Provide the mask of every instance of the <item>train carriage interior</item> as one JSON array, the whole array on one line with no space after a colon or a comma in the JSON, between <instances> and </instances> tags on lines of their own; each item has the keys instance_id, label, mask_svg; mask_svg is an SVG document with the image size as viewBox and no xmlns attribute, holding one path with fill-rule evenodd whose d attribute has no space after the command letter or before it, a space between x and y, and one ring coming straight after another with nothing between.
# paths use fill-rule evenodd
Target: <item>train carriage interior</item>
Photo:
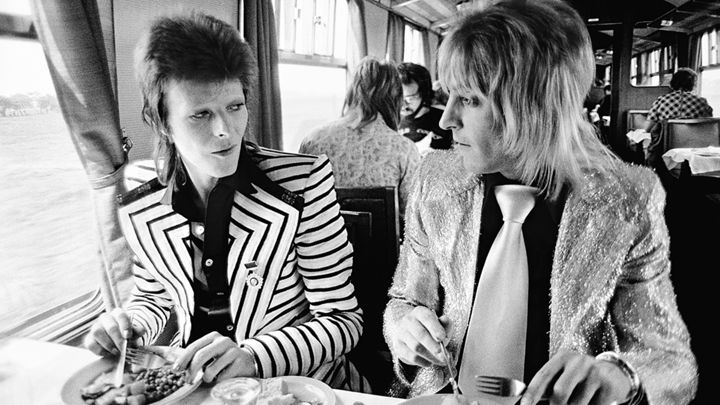
<instances>
[{"instance_id":1,"label":"train carriage interior","mask_svg":"<svg viewBox=\"0 0 720 405\"><path fill-rule=\"evenodd\" d=\"M0 248L0 340L18 336L79 347L91 325L103 311L121 304L131 290L133 255L127 250L115 215L117 195L135 187L154 176L152 137L140 114L141 98L133 70L133 50L144 27L156 16L175 11L194 9L216 16L241 31L258 57L260 78L249 108L259 118L251 124L250 138L262 146L296 153L309 130L340 115L353 68L362 56L425 65L437 82L437 50L442 40L464 14L498 0L122 0L74 0L63 6L63 1L5 0L0 1L0 178ZM627 133L642 128L654 100L670 91L669 82L676 69L688 66L699 74L695 93L707 99L716 117L720 116L720 0L567 0L586 22L595 55L597 88L609 88L609 114L594 118L603 143L623 161L645 165L644 144L630 141ZM660 174L667 193L665 217L670 234L671 272L679 309L690 331L692 347L699 365L700 385L695 404L709 403L712 388L706 380L714 359L707 305L717 288L708 275L720 268L720 176L695 176L687 163ZM377 215L342 207L350 233L369 253ZM392 251L395 256L402 241L402 223L394 218ZM363 258L356 261L371 266L397 262L397 256L386 260ZM709 127L710 145L720 146L719 125ZM358 295L383 297L391 280L388 275L381 290ZM380 311L374 307L373 329L381 335ZM374 281L366 279L363 288L372 288ZM595 106L586 111L590 120Z\"/></svg>"}]
</instances>

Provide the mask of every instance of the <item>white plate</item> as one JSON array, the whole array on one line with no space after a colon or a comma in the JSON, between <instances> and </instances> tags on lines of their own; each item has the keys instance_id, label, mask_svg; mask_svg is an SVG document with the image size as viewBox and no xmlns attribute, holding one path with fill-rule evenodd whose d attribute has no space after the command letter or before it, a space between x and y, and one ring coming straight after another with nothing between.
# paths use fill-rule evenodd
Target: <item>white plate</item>
<instances>
[{"instance_id":1,"label":"white plate","mask_svg":"<svg viewBox=\"0 0 720 405\"><path fill-rule=\"evenodd\" d=\"M441 405L444 400L448 397L452 397L452 394L435 394L433 395L429 395L417 397L411 399L400 403L399 405ZM506 403L513 404L517 402L517 398L511 399L507 402L502 401L502 399L484 398L475 399L479 405L501 405Z\"/></svg>"},{"instance_id":2,"label":"white plate","mask_svg":"<svg viewBox=\"0 0 720 405\"><path fill-rule=\"evenodd\" d=\"M81 396L81 389L87 386L99 376L115 368L117 363L114 359L101 358L79 370L68 379L64 385L61 392L61 397L66 405L86 405ZM201 384L202 378L193 384L187 384L177 390L170 395L158 401L151 403L153 405L166 405L171 404L178 400L183 398L195 390Z\"/></svg>"},{"instance_id":3,"label":"white plate","mask_svg":"<svg viewBox=\"0 0 720 405\"><path fill-rule=\"evenodd\" d=\"M334 393L328 385L321 381L309 377L301 376L285 376L283 377L275 377L283 380L286 384L288 392L294 395L297 400L302 401L321 401L323 405L336 405L336 398Z\"/></svg>"}]
</instances>

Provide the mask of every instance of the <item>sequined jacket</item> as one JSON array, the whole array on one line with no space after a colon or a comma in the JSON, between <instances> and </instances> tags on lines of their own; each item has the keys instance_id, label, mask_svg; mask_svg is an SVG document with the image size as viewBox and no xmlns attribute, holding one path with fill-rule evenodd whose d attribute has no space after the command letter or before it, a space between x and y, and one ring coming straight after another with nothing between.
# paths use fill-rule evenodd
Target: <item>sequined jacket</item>
<instances>
[{"instance_id":1,"label":"sequined jacket","mask_svg":"<svg viewBox=\"0 0 720 405\"><path fill-rule=\"evenodd\" d=\"M650 404L680 404L689 402L695 393L697 382L697 369L695 359L690 349L688 331L678 311L670 278L669 238L663 215L665 194L656 176L648 169L619 164L617 169L606 175L588 172L582 191L570 191L563 211L551 273L549 351L550 358L560 350L571 350L591 355L612 350L636 368ZM441 151L427 155L419 168L415 186L410 196L406 216L406 233L384 320L384 330L387 341L391 342L400 318L417 305L425 306L451 319L449 351L455 355L462 345L471 311L478 248L483 189L483 180L465 173L456 153ZM419 368L412 376L392 353L399 378L411 385L410 396L434 393L448 383L442 367ZM439 298L440 291L444 291L444 301Z\"/></svg>"}]
</instances>

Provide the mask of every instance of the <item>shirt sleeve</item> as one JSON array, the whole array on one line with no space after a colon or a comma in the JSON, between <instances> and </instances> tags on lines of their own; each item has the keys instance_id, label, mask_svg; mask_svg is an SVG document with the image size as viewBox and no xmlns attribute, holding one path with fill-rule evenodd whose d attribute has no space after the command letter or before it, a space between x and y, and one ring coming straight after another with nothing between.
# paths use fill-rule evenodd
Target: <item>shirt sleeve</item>
<instances>
[{"instance_id":1,"label":"shirt sleeve","mask_svg":"<svg viewBox=\"0 0 720 405\"><path fill-rule=\"evenodd\" d=\"M345 227L336 198L332 169L329 161L325 155L321 155L314 164L303 195L305 203L295 240L297 256L297 268L301 276L312 319L307 322L263 334L243 341L241 345L248 346L254 352L260 378L282 375L303 375L309 373L325 363L333 361L357 345L363 327L362 312L355 297L351 276L353 261L353 249L347 238Z\"/></svg>"},{"instance_id":2,"label":"shirt sleeve","mask_svg":"<svg viewBox=\"0 0 720 405\"><path fill-rule=\"evenodd\" d=\"M648 122L649 121L658 122L663 118L661 118L659 109L661 104L661 99L659 98L654 101L652 106L647 117Z\"/></svg>"}]
</instances>

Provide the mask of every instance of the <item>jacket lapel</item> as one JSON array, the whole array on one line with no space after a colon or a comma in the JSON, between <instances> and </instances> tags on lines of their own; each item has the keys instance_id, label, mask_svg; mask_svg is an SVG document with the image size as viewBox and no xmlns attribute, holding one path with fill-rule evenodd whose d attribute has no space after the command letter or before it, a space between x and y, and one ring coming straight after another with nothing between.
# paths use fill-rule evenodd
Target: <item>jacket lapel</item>
<instances>
[{"instance_id":1,"label":"jacket lapel","mask_svg":"<svg viewBox=\"0 0 720 405\"><path fill-rule=\"evenodd\" d=\"M254 165L250 169L250 178L254 190L249 193L236 193L232 210L229 234L233 240L230 247L227 274L231 290L230 301L231 312L236 326L236 338L240 340L255 335L261 325L294 239L303 205L302 198L284 189L273 182ZM262 279L261 286L252 286L248 284L248 265L252 261L258 266L252 271Z\"/></svg>"}]
</instances>

